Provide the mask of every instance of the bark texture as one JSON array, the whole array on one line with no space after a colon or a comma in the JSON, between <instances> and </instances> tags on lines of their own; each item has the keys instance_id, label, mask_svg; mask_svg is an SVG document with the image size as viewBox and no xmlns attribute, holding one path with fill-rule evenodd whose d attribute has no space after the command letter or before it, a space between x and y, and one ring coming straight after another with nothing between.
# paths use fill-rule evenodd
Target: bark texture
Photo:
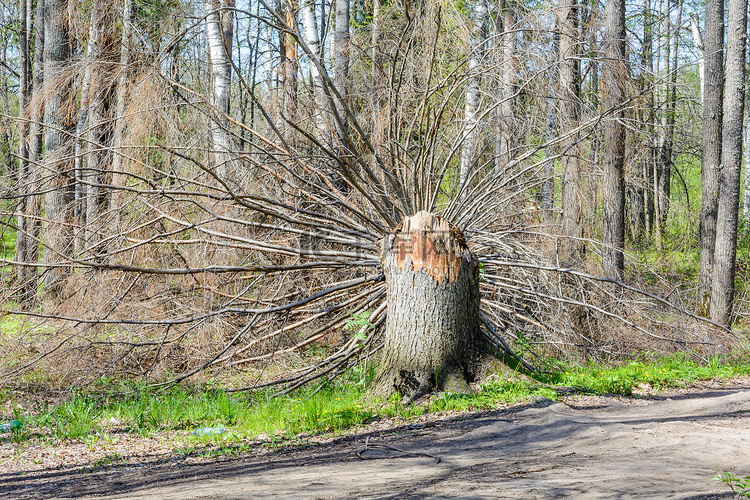
<instances>
[{"instance_id":1,"label":"bark texture","mask_svg":"<svg viewBox=\"0 0 750 500\"><path fill-rule=\"evenodd\" d=\"M728 14L725 93L723 107L722 167L719 176L719 196L710 307L711 319L728 327L731 322L734 293L735 267L737 240L743 121L744 113L747 10L748 0L730 0L728 4Z\"/></svg>"},{"instance_id":2,"label":"bark texture","mask_svg":"<svg viewBox=\"0 0 750 500\"><path fill-rule=\"evenodd\" d=\"M72 248L71 211L73 198L70 153L68 149L70 138L66 132L71 126L70 117L65 108L66 102L71 96L68 79L64 73L70 63L71 49L66 18L67 1L61 0L46 0L45 4L44 89L46 97L44 112L45 132L45 152L44 167L50 178L50 186L44 196L45 210L45 225L43 239L45 249L43 261L47 268L44 276L45 292L51 298L55 297L63 280L69 269L61 265L64 261L63 256L70 255Z\"/></svg>"},{"instance_id":3,"label":"bark texture","mask_svg":"<svg viewBox=\"0 0 750 500\"><path fill-rule=\"evenodd\" d=\"M704 82L703 115L702 182L702 197L700 225L700 276L699 281L700 313L705 316L710 316L711 276L714 263L714 254L719 193L718 180L721 160L724 65L723 57L724 19L724 0L707 0L706 7L704 42L705 76Z\"/></svg>"},{"instance_id":4,"label":"bark texture","mask_svg":"<svg viewBox=\"0 0 750 500\"><path fill-rule=\"evenodd\" d=\"M584 251L582 240L583 234L583 221L581 171L578 160L580 156L579 135L575 130L579 127L580 115L580 57L578 47L578 9L572 0L561 0L557 22L560 32L559 47L560 69L560 91L561 103L560 118L565 137L562 143L562 180L561 185L563 238L561 244L563 265L570 266L580 261Z\"/></svg>"},{"instance_id":5,"label":"bark texture","mask_svg":"<svg viewBox=\"0 0 750 500\"><path fill-rule=\"evenodd\" d=\"M606 276L615 279L621 279L624 269L624 219L625 204L624 171L625 139L624 112L618 108L624 102L625 96L624 82L627 76L627 69L625 55L625 7L624 0L606 0L606 16L605 49L607 63L604 67L604 83L603 99L606 110L614 110L605 124L604 167L604 186L603 195L604 207L602 265Z\"/></svg>"},{"instance_id":6,"label":"bark texture","mask_svg":"<svg viewBox=\"0 0 750 500\"><path fill-rule=\"evenodd\" d=\"M403 220L393 233L383 238L381 249L381 262L388 290L388 303L384 350L379 373L372 388L373 395L388 395L398 392L408 402L435 389L459 392L467 392L478 365L481 334L479 323L479 274L478 262L467 246L460 231L441 217L423 211Z\"/></svg>"}]
</instances>

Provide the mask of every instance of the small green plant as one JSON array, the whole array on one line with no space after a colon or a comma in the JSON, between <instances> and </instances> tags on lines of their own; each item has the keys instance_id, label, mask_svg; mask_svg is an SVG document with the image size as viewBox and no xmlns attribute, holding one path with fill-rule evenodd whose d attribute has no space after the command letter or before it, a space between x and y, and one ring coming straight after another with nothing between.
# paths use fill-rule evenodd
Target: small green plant
<instances>
[{"instance_id":1,"label":"small green plant","mask_svg":"<svg viewBox=\"0 0 750 500\"><path fill-rule=\"evenodd\" d=\"M718 474L713 479L728 485L737 497L741 497L750 498L750 476L740 477L736 476L730 472L718 470Z\"/></svg>"},{"instance_id":2,"label":"small green plant","mask_svg":"<svg viewBox=\"0 0 750 500\"><path fill-rule=\"evenodd\" d=\"M374 325L369 320L371 313L370 311L362 311L358 313L352 313L349 319L347 319L343 327L344 331L352 331L354 336L358 341L363 342L367 337L368 333L374 329Z\"/></svg>"}]
</instances>

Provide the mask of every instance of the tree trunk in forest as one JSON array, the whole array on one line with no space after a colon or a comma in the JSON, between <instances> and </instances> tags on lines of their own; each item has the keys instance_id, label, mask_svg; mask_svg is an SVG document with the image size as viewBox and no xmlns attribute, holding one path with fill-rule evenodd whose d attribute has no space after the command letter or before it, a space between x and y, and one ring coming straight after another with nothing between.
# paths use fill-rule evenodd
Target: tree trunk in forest
<instances>
[{"instance_id":1,"label":"tree trunk in forest","mask_svg":"<svg viewBox=\"0 0 750 500\"><path fill-rule=\"evenodd\" d=\"M29 48L29 36L31 32L30 15L32 8L31 0L21 0L19 12L19 54L20 64L18 97L19 107L18 111L19 123L18 170L19 200L17 210L16 252L15 256L16 262L25 262L28 247L36 247L36 243L29 238L28 229L34 223L25 216L26 207L30 191L29 184L30 163L28 159L29 151L27 140L29 136L28 110L27 106L29 100L31 87L30 83L31 71ZM28 267L21 265L16 269L16 282L21 290L28 279Z\"/></svg>"},{"instance_id":2,"label":"tree trunk in forest","mask_svg":"<svg viewBox=\"0 0 750 500\"><path fill-rule=\"evenodd\" d=\"M329 145L329 131L327 122L329 117L327 102L323 86L323 80L318 67L313 60L309 60L309 66L311 79L312 95L315 102L315 109L314 111L316 127L318 131L318 140L325 145ZM303 0L300 11L302 19L304 38L305 42L313 57L322 62L320 46L320 42L314 6L314 0Z\"/></svg>"},{"instance_id":3,"label":"tree trunk in forest","mask_svg":"<svg viewBox=\"0 0 750 500\"><path fill-rule=\"evenodd\" d=\"M744 169L745 170L743 196L743 218L746 223L750 223L750 107L748 104L748 99L750 98L747 94L747 90L746 88L745 119L744 137L743 142L744 160L745 164Z\"/></svg>"},{"instance_id":4,"label":"tree trunk in forest","mask_svg":"<svg viewBox=\"0 0 750 500\"><path fill-rule=\"evenodd\" d=\"M46 99L44 113L45 131L45 157L44 162L45 174L50 176L51 184L44 196L45 208L45 225L43 239L45 248L43 261L46 267L44 276L45 294L53 299L58 293L67 268L63 266L64 256L70 255L72 248L71 212L73 195L69 145L71 137L66 132L70 127L70 119L65 108L66 104L65 100L72 98L67 77L63 72L69 66L71 51L68 30L65 0L46 0L45 5L44 90Z\"/></svg>"},{"instance_id":5,"label":"tree trunk in forest","mask_svg":"<svg viewBox=\"0 0 750 500\"><path fill-rule=\"evenodd\" d=\"M726 68L725 89L723 107L721 168L719 176L719 196L710 307L711 319L728 327L731 323L734 292L740 182L742 151L742 136L744 116L747 10L749 0L729 0L728 5Z\"/></svg>"},{"instance_id":6,"label":"tree trunk in forest","mask_svg":"<svg viewBox=\"0 0 750 500\"><path fill-rule=\"evenodd\" d=\"M372 116L373 142L378 154L384 157L382 144L386 136L385 130L387 126L388 118L384 112L387 105L387 101L384 96L384 79L385 75L383 67L383 61L381 45L381 0L373 0L373 13L371 38L372 54L371 81L370 79L373 108Z\"/></svg>"},{"instance_id":7,"label":"tree trunk in forest","mask_svg":"<svg viewBox=\"0 0 750 500\"><path fill-rule=\"evenodd\" d=\"M559 58L559 39L558 22L556 18L553 30L552 47L552 58L548 61L547 80L548 94L546 100L545 140L549 145L557 136L558 131L557 114L558 109L557 98L557 65ZM544 220L548 222L553 221L553 216L555 185L555 162L553 158L556 154L556 148L548 145L545 149L546 162L544 169L544 179L540 189L539 201L542 208Z\"/></svg>"},{"instance_id":8,"label":"tree trunk in forest","mask_svg":"<svg viewBox=\"0 0 750 500\"><path fill-rule=\"evenodd\" d=\"M560 73L560 92L561 106L560 113L562 134L564 138L561 144L562 152L562 176L561 183L563 239L561 243L562 265L570 266L580 261L583 256L584 248L582 240L583 232L583 221L581 172L578 160L580 156L579 135L575 130L579 127L580 113L580 62L578 34L578 10L573 0L561 0L557 20L560 33L559 45Z\"/></svg>"},{"instance_id":9,"label":"tree trunk in forest","mask_svg":"<svg viewBox=\"0 0 750 500\"><path fill-rule=\"evenodd\" d=\"M86 168L82 179L85 186L85 226L84 239L86 257L97 256L102 252L99 243L103 226L101 219L102 210L99 185L103 182L103 173L108 168L103 165L108 132L110 128L108 124L107 109L111 108L112 94L112 84L106 77L109 58L106 53L112 45L112 29L114 22L109 9L103 9L102 0L94 0L92 5L91 28L89 39L91 58L88 65L93 71L90 83L87 117L88 121L86 147Z\"/></svg>"},{"instance_id":10,"label":"tree trunk in forest","mask_svg":"<svg viewBox=\"0 0 750 500\"><path fill-rule=\"evenodd\" d=\"M669 19L670 1L666 0L665 17L667 26L666 55L665 59L667 63L666 73L670 76L664 84L663 95L665 102L663 107L660 134L658 161L656 167L655 192L657 240L662 244L662 233L667 220L670 206L671 186L671 172L673 160L673 149L677 92L677 69L679 49L680 31L682 19L683 2L679 0L675 29L673 35Z\"/></svg>"},{"instance_id":11,"label":"tree trunk in forest","mask_svg":"<svg viewBox=\"0 0 750 500\"><path fill-rule=\"evenodd\" d=\"M502 28L499 35L499 51L501 59L499 66L500 75L499 104L497 108L497 138L495 144L495 172L499 174L504 170L513 157L513 150L515 146L516 80L515 61L516 55L516 39L514 6L509 2L499 2L497 7L502 10L498 14L498 19L502 19Z\"/></svg>"},{"instance_id":12,"label":"tree trunk in forest","mask_svg":"<svg viewBox=\"0 0 750 500\"><path fill-rule=\"evenodd\" d=\"M18 304L23 309L30 309L35 305L38 279L37 268L33 266L39 261L39 243L41 212L41 163L43 148L41 120L42 116L40 106L32 106L30 112L30 119L28 147L28 174L24 184L25 195L23 204L24 216L24 230L25 242L17 251L17 261L28 264L21 267L19 274L19 283ZM46 14L45 0L38 0L34 25L36 29L34 45L33 77L32 90L35 96L43 93L44 75L45 20ZM31 26L31 19L27 17L27 26Z\"/></svg>"},{"instance_id":13,"label":"tree trunk in forest","mask_svg":"<svg viewBox=\"0 0 750 500\"><path fill-rule=\"evenodd\" d=\"M206 20L207 38L209 53L209 73L211 81L211 87L209 103L211 105L209 126L210 136L210 148L211 166L215 168L222 179L228 179L232 170L230 152L232 148L229 134L227 117L229 113L230 97L231 65L230 61L233 35L233 0L204 0L204 6L207 16Z\"/></svg>"},{"instance_id":14,"label":"tree trunk in forest","mask_svg":"<svg viewBox=\"0 0 750 500\"><path fill-rule=\"evenodd\" d=\"M279 33L284 42L281 44L283 51L283 111L285 120L293 123L297 123L297 104L298 100L297 89L298 82L297 78L298 72L297 47L295 38L291 33ZM297 4L296 0L292 0L289 2L282 2L286 15L286 23L291 27L296 27L296 12ZM290 146L293 145L296 132L288 123L283 123L282 127L284 139Z\"/></svg>"},{"instance_id":15,"label":"tree trunk in forest","mask_svg":"<svg viewBox=\"0 0 750 500\"><path fill-rule=\"evenodd\" d=\"M124 191L118 188L125 185L125 175L123 164L126 126L125 115L127 102L130 56L130 47L133 30L133 8L134 0L123 0L123 20L120 47L119 76L117 81L114 131L112 140L113 146L112 173L112 183L113 189L109 199L112 216L111 234L115 235L120 234L120 226L122 214L121 210L124 204L123 196Z\"/></svg>"},{"instance_id":16,"label":"tree trunk in forest","mask_svg":"<svg viewBox=\"0 0 750 500\"><path fill-rule=\"evenodd\" d=\"M724 66L723 54L724 36L724 0L707 0L704 33L704 47L705 69L703 115L702 182L702 196L700 222L700 241L699 314L708 317L710 313L711 292L719 193L719 174L721 162L722 137Z\"/></svg>"},{"instance_id":17,"label":"tree trunk in forest","mask_svg":"<svg viewBox=\"0 0 750 500\"><path fill-rule=\"evenodd\" d=\"M649 185L649 180L653 178L653 174L655 163L655 150L652 139L647 139L648 148L642 167L643 217L643 221L645 233L650 235L653 231L655 206L654 201L654 194ZM644 14L643 56L646 72L644 86L651 86L654 80L653 26L650 0L645 0L643 9ZM655 124L655 106L654 91L650 89L647 95L646 124L646 132L648 137L653 137Z\"/></svg>"},{"instance_id":18,"label":"tree trunk in forest","mask_svg":"<svg viewBox=\"0 0 750 500\"><path fill-rule=\"evenodd\" d=\"M459 392L469 392L468 383L474 379L480 359L482 339L479 321L479 263L467 246L460 231L443 218L426 212L420 212L402 221L393 233L385 236L382 241L380 258L388 291L387 315L384 347L379 371L370 393L377 396L399 393L407 403L435 389Z\"/></svg>"},{"instance_id":19,"label":"tree trunk in forest","mask_svg":"<svg viewBox=\"0 0 750 500\"><path fill-rule=\"evenodd\" d=\"M704 103L705 70L704 47L703 37L698 24L698 15L694 12L690 14L691 28L691 32L698 59L700 87L700 101L703 106Z\"/></svg>"},{"instance_id":20,"label":"tree trunk in forest","mask_svg":"<svg viewBox=\"0 0 750 500\"><path fill-rule=\"evenodd\" d=\"M349 0L336 0L334 47L334 84L344 102L347 101L349 90L350 39L349 23L350 19L349 4ZM341 144L341 140L348 135L348 119L343 106L339 106L337 111L341 121L339 133L338 149L345 148L345 144Z\"/></svg>"},{"instance_id":21,"label":"tree trunk in forest","mask_svg":"<svg viewBox=\"0 0 750 500\"><path fill-rule=\"evenodd\" d=\"M470 40L470 53L468 57L468 82L465 92L463 141L460 158L459 190L463 189L469 178L471 167L476 159L477 152L479 148L479 139L480 135L477 120L477 112L480 102L481 58L486 37L486 29L487 7L484 0L475 0L472 16L472 32L469 36Z\"/></svg>"},{"instance_id":22,"label":"tree trunk in forest","mask_svg":"<svg viewBox=\"0 0 750 500\"><path fill-rule=\"evenodd\" d=\"M624 113L621 109L613 112L605 121L604 174L603 206L604 210L603 229L602 264L606 276L615 279L621 279L624 271L624 222L625 218L624 185L625 128L623 123ZM607 61L603 69L603 100L606 110L613 110L621 106L625 98L625 81L628 75L625 54L625 0L606 0L605 25L605 54Z\"/></svg>"}]
</instances>

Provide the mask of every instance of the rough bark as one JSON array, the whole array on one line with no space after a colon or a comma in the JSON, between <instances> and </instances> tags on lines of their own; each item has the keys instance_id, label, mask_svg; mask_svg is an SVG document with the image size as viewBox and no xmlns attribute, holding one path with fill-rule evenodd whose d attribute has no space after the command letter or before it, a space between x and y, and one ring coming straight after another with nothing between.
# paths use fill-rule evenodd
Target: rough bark
<instances>
[{"instance_id":1,"label":"rough bark","mask_svg":"<svg viewBox=\"0 0 750 500\"><path fill-rule=\"evenodd\" d=\"M747 10L748 0L729 0L728 7L726 73L722 128L723 132L721 166L719 177L719 197L710 308L712 321L728 326L731 322L734 293L735 263L736 258L740 179L742 152L742 136L744 112Z\"/></svg>"},{"instance_id":2,"label":"rough bark","mask_svg":"<svg viewBox=\"0 0 750 500\"><path fill-rule=\"evenodd\" d=\"M18 98L19 102L18 116L20 124L19 128L18 169L19 201L17 211L16 253L15 257L17 262L24 262L28 246L36 246L36 242L31 241L27 232L33 222L25 216L26 207L29 191L28 181L30 169L28 159L28 145L27 140L29 136L28 111L27 107L31 88L30 81L29 35L31 30L30 19L27 13L32 10L31 0L21 0L19 6L19 56L20 62ZM16 271L17 283L21 285L27 280L28 268L21 265Z\"/></svg>"},{"instance_id":3,"label":"rough bark","mask_svg":"<svg viewBox=\"0 0 750 500\"><path fill-rule=\"evenodd\" d=\"M69 134L65 133L70 126L70 119L64 107L66 99L72 98L67 77L64 73L68 66L71 52L66 15L67 3L63 0L46 0L44 66L45 75L44 90L46 99L44 112L45 132L45 152L44 167L50 178L50 185L44 196L45 210L45 225L43 239L45 248L43 261L46 267L44 277L45 293L53 299L58 292L61 283L68 271L62 264L64 260L62 256L70 255L72 248L71 211L72 206L72 182L69 145Z\"/></svg>"},{"instance_id":4,"label":"rough bark","mask_svg":"<svg viewBox=\"0 0 750 500\"><path fill-rule=\"evenodd\" d=\"M723 53L724 23L724 0L707 0L704 35L705 78L704 84L703 127L702 170L702 197L700 223L700 265L699 288L700 314L710 316L711 275L714 264L714 255L719 194L718 182L721 160L724 68Z\"/></svg>"},{"instance_id":5,"label":"rough bark","mask_svg":"<svg viewBox=\"0 0 750 500\"><path fill-rule=\"evenodd\" d=\"M384 347L379 371L371 391L375 395L389 395L397 392L408 402L435 389L462 392L469 391L468 384L475 376L479 358L481 333L479 323L479 273L478 262L467 246L460 231L446 220L427 212L419 212L403 220L393 233L385 236L382 241L380 258L388 291L388 305Z\"/></svg>"},{"instance_id":6,"label":"rough bark","mask_svg":"<svg viewBox=\"0 0 750 500\"><path fill-rule=\"evenodd\" d=\"M561 243L562 264L568 266L578 262L582 258L584 248L582 243L583 227L581 172L578 160L580 156L579 134L574 132L580 124L580 60L578 38L578 10L573 0L561 0L558 15L557 23L560 31L559 49L560 69L560 113L563 141L561 145L562 151L562 177L561 181L563 239Z\"/></svg>"},{"instance_id":7,"label":"rough bark","mask_svg":"<svg viewBox=\"0 0 750 500\"><path fill-rule=\"evenodd\" d=\"M603 100L606 110L613 110L605 121L604 166L603 206L604 210L603 229L602 264L605 274L610 278L621 279L624 269L624 222L625 218L624 183L625 126L623 122L624 112L618 108L624 103L625 93L624 82L627 77L627 67L625 57L625 0L607 0L605 16L605 37L604 44L607 61L603 69Z\"/></svg>"},{"instance_id":8,"label":"rough bark","mask_svg":"<svg viewBox=\"0 0 750 500\"><path fill-rule=\"evenodd\" d=\"M107 52L112 45L112 31L113 21L110 10L103 8L102 0L94 0L92 8L92 27L89 38L91 58L88 67L93 70L90 85L90 92L88 104L88 121L86 147L86 168L82 177L85 195L85 217L84 248L86 256L97 256L100 252L99 244L103 227L101 216L103 209L99 186L103 180L103 173L108 168L104 165L105 157L104 151L110 129L107 110L112 107L112 83L108 77L108 63L110 59Z\"/></svg>"}]
</instances>

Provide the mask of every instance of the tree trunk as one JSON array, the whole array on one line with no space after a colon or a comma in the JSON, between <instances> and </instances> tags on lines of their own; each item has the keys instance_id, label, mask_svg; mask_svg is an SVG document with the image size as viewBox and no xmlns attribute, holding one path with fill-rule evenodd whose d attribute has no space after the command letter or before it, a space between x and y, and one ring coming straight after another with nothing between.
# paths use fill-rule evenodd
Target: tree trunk
<instances>
[{"instance_id":1,"label":"tree trunk","mask_svg":"<svg viewBox=\"0 0 750 500\"><path fill-rule=\"evenodd\" d=\"M296 40L291 33L280 33L284 43L282 44L283 54L283 107L284 119L289 122L297 123L297 85L298 65ZM291 27L296 26L296 10L297 4L296 0L292 0L289 2L282 2L286 13L286 23ZM284 134L284 139L290 146L293 145L296 132L288 123L284 123L282 127Z\"/></svg>"},{"instance_id":2,"label":"tree trunk","mask_svg":"<svg viewBox=\"0 0 750 500\"><path fill-rule=\"evenodd\" d=\"M123 0L123 21L120 46L119 76L117 82L113 140L112 182L113 189L110 196L110 205L112 216L112 224L111 231L113 235L119 234L122 214L121 210L124 204L123 196L124 191L118 188L125 185L125 175L123 164L126 127L125 115L127 103L130 57L130 47L133 30L133 8L134 0Z\"/></svg>"},{"instance_id":3,"label":"tree trunk","mask_svg":"<svg viewBox=\"0 0 750 500\"><path fill-rule=\"evenodd\" d=\"M19 55L20 63L18 96L19 102L18 116L19 120L18 172L19 200L17 213L16 253L15 257L17 262L25 262L26 246L36 246L36 242L31 241L27 232L33 222L25 217L25 213L29 192L29 180L30 164L28 160L29 151L27 140L29 134L28 111L27 107L31 89L30 77L29 37L31 30L28 13L32 10L31 0L21 0L19 6ZM16 271L17 284L23 289L23 283L27 280L27 266L20 265Z\"/></svg>"},{"instance_id":4,"label":"tree trunk","mask_svg":"<svg viewBox=\"0 0 750 500\"><path fill-rule=\"evenodd\" d=\"M652 139L655 126L655 107L654 90L649 90L647 96L646 123L646 131L648 138L648 148L642 170L643 189L644 227L645 232L649 235L653 232L655 207L653 190L649 186L649 180L653 178L653 174L655 163L655 150ZM650 0L644 0L644 36L643 41L644 63L646 68L645 85L650 86L654 80L653 25Z\"/></svg>"},{"instance_id":5,"label":"tree trunk","mask_svg":"<svg viewBox=\"0 0 750 500\"><path fill-rule=\"evenodd\" d=\"M705 71L704 46L703 39L698 22L698 17L696 13L690 13L691 31L693 40L698 58L699 75L700 85L700 101L703 106L704 102Z\"/></svg>"},{"instance_id":6,"label":"tree trunk","mask_svg":"<svg viewBox=\"0 0 750 500\"><path fill-rule=\"evenodd\" d=\"M469 178L471 168L476 158L479 147L479 132L477 120L477 112L480 102L481 58L486 37L486 29L487 7L484 0L475 0L472 16L473 25L469 43L470 51L468 58L468 82L465 92L463 141L460 159L459 190L463 189Z\"/></svg>"},{"instance_id":7,"label":"tree trunk","mask_svg":"<svg viewBox=\"0 0 750 500\"><path fill-rule=\"evenodd\" d=\"M573 0L561 0L557 22L560 32L559 48L560 72L561 131L564 138L561 144L562 152L562 180L561 184L563 237L561 247L562 265L569 266L581 260L583 256L582 228L583 220L581 174L578 158L580 157L579 134L573 131L579 126L580 114L580 60L578 38L578 10Z\"/></svg>"},{"instance_id":8,"label":"tree trunk","mask_svg":"<svg viewBox=\"0 0 750 500\"><path fill-rule=\"evenodd\" d=\"M729 0L728 7L726 69L726 78L723 108L722 166L719 176L719 197L710 308L712 320L727 327L731 323L734 292L735 266L737 238L740 179L742 152L742 136L744 113L747 10L748 0Z\"/></svg>"},{"instance_id":9,"label":"tree trunk","mask_svg":"<svg viewBox=\"0 0 750 500\"><path fill-rule=\"evenodd\" d=\"M321 59L320 41L314 7L314 0L302 0L301 13L305 43L312 54L312 58L309 63L312 91L313 98L315 102L315 109L314 111L316 127L318 131L318 140L325 145L329 144L329 135L327 123L328 119L327 107L327 102L323 87L323 81L316 60L320 63Z\"/></svg>"},{"instance_id":10,"label":"tree trunk","mask_svg":"<svg viewBox=\"0 0 750 500\"><path fill-rule=\"evenodd\" d=\"M349 90L350 38L349 23L350 19L349 6L349 0L336 0L335 28L334 41L334 84L344 102L347 101ZM341 120L339 134L339 149L346 146L340 142L348 135L348 118L342 106L338 106L338 114Z\"/></svg>"},{"instance_id":11,"label":"tree trunk","mask_svg":"<svg viewBox=\"0 0 750 500\"><path fill-rule=\"evenodd\" d=\"M621 279L624 269L624 213L625 209L624 196L624 164L625 144L624 111L613 111L605 123L604 168L604 181L603 204L604 208L603 231L602 264L605 274L612 279ZM605 39L604 44L607 61L604 66L603 99L606 110L612 110L621 106L625 97L625 81L628 75L625 57L625 0L606 0L605 25Z\"/></svg>"},{"instance_id":12,"label":"tree trunk","mask_svg":"<svg viewBox=\"0 0 750 500\"><path fill-rule=\"evenodd\" d=\"M211 164L223 179L227 179L232 171L229 153L232 148L229 134L227 117L229 113L230 98L231 65L230 60L233 32L233 11L226 7L233 7L231 0L205 0L204 5L207 15L206 21L207 37L209 52L209 73L211 81L211 89L209 102L211 106L209 128L210 134Z\"/></svg>"},{"instance_id":13,"label":"tree trunk","mask_svg":"<svg viewBox=\"0 0 750 500\"><path fill-rule=\"evenodd\" d=\"M474 379L479 360L481 332L479 324L479 263L467 246L460 231L446 220L427 212L418 213L402 221L393 233L385 236L382 241L380 258L388 291L388 304L384 347L380 369L370 393L377 395L399 393L407 403L434 389L461 392L469 391L468 383Z\"/></svg>"},{"instance_id":14,"label":"tree trunk","mask_svg":"<svg viewBox=\"0 0 750 500\"><path fill-rule=\"evenodd\" d=\"M91 30L89 38L91 58L88 65L94 70L91 78L87 116L88 120L86 150L86 167L83 179L85 186L85 252L87 256L98 256L101 252L99 245L103 225L101 219L102 210L99 185L103 182L102 172L106 171L104 152L108 129L107 110L111 107L112 95L112 83L106 79L108 58L106 52L112 45L112 27L114 22L108 9L103 8L102 0L94 0L92 5Z\"/></svg>"},{"instance_id":15,"label":"tree trunk","mask_svg":"<svg viewBox=\"0 0 750 500\"><path fill-rule=\"evenodd\" d=\"M498 117L497 126L497 137L495 145L495 172L498 174L504 170L508 163L512 160L516 134L515 125L516 100L515 96L516 88L515 60L516 56L516 39L514 6L507 2L499 2L503 9L498 14L498 18L502 20L502 31L499 37L499 49L501 60L499 64L500 74L499 104L497 108Z\"/></svg>"},{"instance_id":16,"label":"tree trunk","mask_svg":"<svg viewBox=\"0 0 750 500\"><path fill-rule=\"evenodd\" d=\"M714 255L719 194L719 173L721 164L724 67L723 56L724 20L724 7L723 0L707 0L704 35L705 78L704 85L702 170L702 196L700 226L700 243L699 314L709 316Z\"/></svg>"},{"instance_id":17,"label":"tree trunk","mask_svg":"<svg viewBox=\"0 0 750 500\"><path fill-rule=\"evenodd\" d=\"M548 95L546 101L545 141L549 144L557 137L558 130L557 115L558 108L557 99L557 65L559 58L559 23L556 18L553 30L552 47L552 57L548 63L547 80ZM548 145L545 149L546 160L544 170L544 179L540 189L540 204L542 208L544 220L548 222L553 220L554 197L555 187L555 161L552 157L556 155L556 148Z\"/></svg>"},{"instance_id":18,"label":"tree trunk","mask_svg":"<svg viewBox=\"0 0 750 500\"><path fill-rule=\"evenodd\" d=\"M51 178L49 190L44 195L46 224L43 239L45 248L43 261L46 267L44 276L45 292L51 299L56 296L66 273L66 268L62 266L65 256L70 255L72 250L71 210L72 200L72 183L69 144L69 136L66 132L70 126L70 120L64 107L67 99L72 97L64 71L68 66L71 54L66 12L66 0L46 0L44 64L45 80L45 100L44 120L46 128L45 135L45 153L44 166L46 173Z\"/></svg>"},{"instance_id":19,"label":"tree trunk","mask_svg":"<svg viewBox=\"0 0 750 500\"><path fill-rule=\"evenodd\" d=\"M29 309L35 306L38 276L37 268L32 265L37 264L39 257L39 241L41 213L41 188L40 184L41 172L40 164L42 157L43 148L40 106L31 106L30 117L28 155L28 176L24 183L24 190L27 194L24 198L23 208L24 212L24 222L23 231L25 238L25 242L17 251L17 261L27 264L21 267L19 278L19 289L18 298L19 306L23 309ZM44 0L38 0L34 24L36 29L34 45L33 81L32 90L35 96L39 95L43 92L44 76L44 54L45 38L44 34L46 11ZM30 19L27 19L28 26L31 26Z\"/></svg>"}]
</instances>

